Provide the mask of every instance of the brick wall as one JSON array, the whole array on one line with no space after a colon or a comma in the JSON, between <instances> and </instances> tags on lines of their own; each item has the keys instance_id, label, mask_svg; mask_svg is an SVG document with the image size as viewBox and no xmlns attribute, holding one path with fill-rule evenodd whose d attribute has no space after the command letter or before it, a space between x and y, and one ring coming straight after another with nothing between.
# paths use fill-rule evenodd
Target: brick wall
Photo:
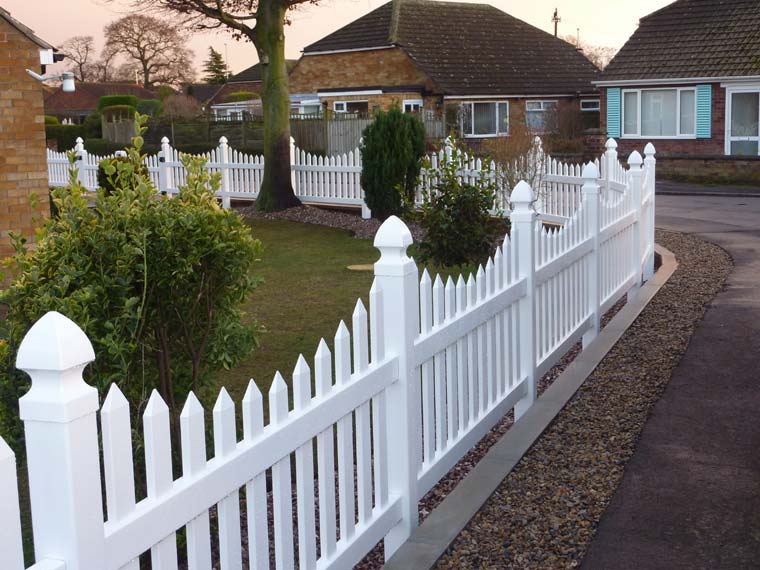
<instances>
[{"instance_id":1,"label":"brick wall","mask_svg":"<svg viewBox=\"0 0 760 570\"><path fill-rule=\"evenodd\" d=\"M714 83L712 87L712 135L710 139L657 139L650 141L655 145L658 155L724 155L725 119L725 89L721 87L719 83ZM641 151L649 140L643 139L627 139L620 137L617 139L618 145L618 152L622 155L626 155L635 150ZM601 123L602 133L607 133L607 123L606 88L601 88ZM694 86L690 85L675 85L671 87L679 87ZM603 145L600 151L604 150Z\"/></svg>"},{"instance_id":2,"label":"brick wall","mask_svg":"<svg viewBox=\"0 0 760 570\"><path fill-rule=\"evenodd\" d=\"M399 48L318 55L306 55L301 58L291 72L289 79L290 91L294 93L315 93L323 89L380 86L415 85L424 85L431 90L433 86L427 75L415 65L413 61Z\"/></svg>"},{"instance_id":3,"label":"brick wall","mask_svg":"<svg viewBox=\"0 0 760 570\"><path fill-rule=\"evenodd\" d=\"M0 150L0 244L0 258L11 254L9 231L21 233L31 241L34 235L35 226L41 217L49 215L49 209L42 85L26 73L25 69L39 70L39 47L17 31L4 20L0 18ZM38 198L36 208L31 207L30 198L34 193Z\"/></svg>"}]
</instances>

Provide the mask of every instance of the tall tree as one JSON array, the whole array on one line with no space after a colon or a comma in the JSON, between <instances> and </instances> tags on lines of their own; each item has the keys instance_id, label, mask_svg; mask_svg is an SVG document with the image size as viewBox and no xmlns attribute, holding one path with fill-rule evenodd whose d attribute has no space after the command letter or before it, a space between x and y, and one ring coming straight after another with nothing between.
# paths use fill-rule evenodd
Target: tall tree
<instances>
[{"instance_id":1,"label":"tall tree","mask_svg":"<svg viewBox=\"0 0 760 570\"><path fill-rule=\"evenodd\" d=\"M288 11L302 4L315 4L319 0L131 0L138 8L152 7L181 16L187 24L198 29L225 28L237 39L245 39L253 43L257 51L262 69L262 89L261 93L264 119L264 146L265 168L260 193L256 203L257 209L267 211L280 210L300 203L293 191L290 174L290 106L288 80L288 71L286 66L284 28Z\"/></svg>"},{"instance_id":2,"label":"tall tree","mask_svg":"<svg viewBox=\"0 0 760 570\"><path fill-rule=\"evenodd\" d=\"M73 72L77 80L83 82L92 80L94 75L93 61L95 57L95 49L93 36L73 36L62 43L60 48L65 57L74 66L69 68L69 71Z\"/></svg>"},{"instance_id":3,"label":"tall tree","mask_svg":"<svg viewBox=\"0 0 760 570\"><path fill-rule=\"evenodd\" d=\"M93 79L97 81L104 82L113 81L115 78L115 64L118 56L118 52L113 46L105 45L101 52L100 57L92 66Z\"/></svg>"},{"instance_id":4,"label":"tall tree","mask_svg":"<svg viewBox=\"0 0 760 570\"><path fill-rule=\"evenodd\" d=\"M125 57L128 63L134 63L138 66L143 85L147 88L160 84L177 84L191 81L193 77L192 65L193 53L187 48L185 39L175 25L144 14L131 14L113 22L105 27L106 46Z\"/></svg>"},{"instance_id":5,"label":"tall tree","mask_svg":"<svg viewBox=\"0 0 760 570\"><path fill-rule=\"evenodd\" d=\"M220 53L211 46L209 48L209 57L204 63L202 70L205 74L203 81L210 84L224 84L230 75L230 72L225 61Z\"/></svg>"},{"instance_id":6,"label":"tall tree","mask_svg":"<svg viewBox=\"0 0 760 570\"><path fill-rule=\"evenodd\" d=\"M560 38L574 46L593 64L599 69L603 70L616 54L617 50L613 47L593 45L579 40L577 36L567 35Z\"/></svg>"}]
</instances>

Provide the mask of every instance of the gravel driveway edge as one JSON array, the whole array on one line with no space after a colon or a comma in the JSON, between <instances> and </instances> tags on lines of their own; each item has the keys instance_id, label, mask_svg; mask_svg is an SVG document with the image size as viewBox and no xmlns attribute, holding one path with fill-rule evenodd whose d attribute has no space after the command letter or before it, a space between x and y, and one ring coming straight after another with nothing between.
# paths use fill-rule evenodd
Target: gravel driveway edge
<instances>
[{"instance_id":1,"label":"gravel driveway edge","mask_svg":"<svg viewBox=\"0 0 760 570\"><path fill-rule=\"evenodd\" d=\"M618 313L588 348L577 357L526 413L488 452L472 470L428 517L409 539L383 567L389 570L413 569L420 570L432 568L461 532L549 425L658 292L676 271L678 264L673 253L658 245L656 249L662 259L662 264L658 271Z\"/></svg>"}]
</instances>

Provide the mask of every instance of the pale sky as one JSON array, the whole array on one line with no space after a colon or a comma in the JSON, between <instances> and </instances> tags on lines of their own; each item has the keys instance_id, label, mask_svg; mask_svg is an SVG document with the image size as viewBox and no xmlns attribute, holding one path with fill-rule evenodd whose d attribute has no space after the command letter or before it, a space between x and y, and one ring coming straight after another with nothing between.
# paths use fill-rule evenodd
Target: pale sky
<instances>
[{"instance_id":1,"label":"pale sky","mask_svg":"<svg viewBox=\"0 0 760 570\"><path fill-rule=\"evenodd\" d=\"M673 0L560 0L477 0L477 3L488 3L545 31L553 31L552 15L556 6L562 20L559 26L559 35L575 35L579 27L582 42L619 48L635 30L640 18L672 2ZM122 0L108 2L104 0L0 0L1 6L51 44L58 45L69 37L76 35L93 35L99 49L103 42L103 27L111 21L129 13L129 2ZM297 59L304 47L383 4L387 0L324 0L317 5L307 4L291 14L292 24L286 28L286 56ZM193 34L188 44L195 53L195 66L198 70L207 56L208 46L212 46L222 54L227 54L229 66L236 73L256 63L258 57L250 43L236 41L222 31L203 34Z\"/></svg>"}]
</instances>

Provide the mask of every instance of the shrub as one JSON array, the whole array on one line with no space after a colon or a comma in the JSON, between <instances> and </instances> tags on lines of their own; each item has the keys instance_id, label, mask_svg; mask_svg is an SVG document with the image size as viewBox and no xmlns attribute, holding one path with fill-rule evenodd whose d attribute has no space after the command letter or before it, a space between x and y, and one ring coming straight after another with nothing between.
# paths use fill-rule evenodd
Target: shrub
<instances>
[{"instance_id":1,"label":"shrub","mask_svg":"<svg viewBox=\"0 0 760 570\"><path fill-rule=\"evenodd\" d=\"M44 118L44 123L46 126L49 125L59 125L60 123L57 117L49 115L45 115Z\"/></svg>"},{"instance_id":2,"label":"shrub","mask_svg":"<svg viewBox=\"0 0 760 570\"><path fill-rule=\"evenodd\" d=\"M102 189L106 195L110 195L118 191L116 184L119 180L114 180L113 176L109 176L107 172L112 165L120 163L129 163L130 159L127 155L127 157L117 157L113 159L105 159L101 160L98 167L97 180L98 187ZM143 162L139 167L140 175L143 177L147 178L149 174L147 168Z\"/></svg>"},{"instance_id":3,"label":"shrub","mask_svg":"<svg viewBox=\"0 0 760 570\"><path fill-rule=\"evenodd\" d=\"M89 139L97 139L102 138L102 115L98 112L92 112L87 116L82 124L85 134L83 138L87 141Z\"/></svg>"},{"instance_id":4,"label":"shrub","mask_svg":"<svg viewBox=\"0 0 760 570\"><path fill-rule=\"evenodd\" d=\"M392 214L399 214L402 210L403 198L409 199L413 198L422 158L425 150L424 125L415 114L404 113L397 107L393 107L387 112L380 111L373 122L364 130L361 147L362 163L361 183L365 193L365 199L374 217L383 219Z\"/></svg>"},{"instance_id":5,"label":"shrub","mask_svg":"<svg viewBox=\"0 0 760 570\"><path fill-rule=\"evenodd\" d=\"M151 117L156 117L160 116L163 111L163 104L161 100L155 99L148 99L139 101L136 107L137 112L142 115L147 115Z\"/></svg>"},{"instance_id":6,"label":"shrub","mask_svg":"<svg viewBox=\"0 0 760 570\"><path fill-rule=\"evenodd\" d=\"M431 195L425 197L419 216L420 223L427 235L418 245L418 257L422 261L446 267L485 262L493 252L497 237L507 230L506 222L497 222L491 219L490 210L494 205L495 185L486 178L481 178L474 184L463 183L457 174L457 170L463 167L463 154L455 148L451 161L442 163L437 172Z\"/></svg>"},{"instance_id":7,"label":"shrub","mask_svg":"<svg viewBox=\"0 0 760 570\"><path fill-rule=\"evenodd\" d=\"M246 101L254 99L260 99L260 95L254 92L242 90L230 93L225 99L225 102L235 102Z\"/></svg>"},{"instance_id":8,"label":"shrub","mask_svg":"<svg viewBox=\"0 0 760 570\"><path fill-rule=\"evenodd\" d=\"M57 140L57 147L59 151L68 151L73 149L76 143L76 139L80 137L84 138L85 134L85 128L81 125L46 125L45 129L47 140Z\"/></svg>"},{"instance_id":9,"label":"shrub","mask_svg":"<svg viewBox=\"0 0 760 570\"><path fill-rule=\"evenodd\" d=\"M97 109L99 112L108 107L126 105L135 108L137 107L138 101L137 97L132 95L107 95L99 98Z\"/></svg>"},{"instance_id":10,"label":"shrub","mask_svg":"<svg viewBox=\"0 0 760 570\"><path fill-rule=\"evenodd\" d=\"M52 191L59 217L46 221L38 236L35 250L27 249L21 236L13 236L15 251L13 266L14 281L0 296L9 309L4 325L0 387L2 419L14 418L18 397L27 387L26 377L14 370L15 351L28 328L47 311L57 310L78 323L92 341L98 359L87 369L88 379L102 390L111 382L118 383L137 411L155 386L173 411L190 390L203 389L210 370L232 366L255 345L257 328L243 323L239 306L257 284L251 270L261 251L261 244L251 236L250 229L237 213L220 208L214 195L221 178L202 168L203 160L184 158L188 180L174 199L161 198L143 171L140 152L142 138L136 137L126 161L109 160L104 167L116 190L110 195L99 189L92 205L85 189L73 177L68 187Z\"/></svg>"},{"instance_id":11,"label":"shrub","mask_svg":"<svg viewBox=\"0 0 760 570\"><path fill-rule=\"evenodd\" d=\"M90 153L101 156L115 153L118 150L125 150L125 144L111 142L101 138L89 138L84 141L85 150ZM146 150L144 146L142 150Z\"/></svg>"}]
</instances>

